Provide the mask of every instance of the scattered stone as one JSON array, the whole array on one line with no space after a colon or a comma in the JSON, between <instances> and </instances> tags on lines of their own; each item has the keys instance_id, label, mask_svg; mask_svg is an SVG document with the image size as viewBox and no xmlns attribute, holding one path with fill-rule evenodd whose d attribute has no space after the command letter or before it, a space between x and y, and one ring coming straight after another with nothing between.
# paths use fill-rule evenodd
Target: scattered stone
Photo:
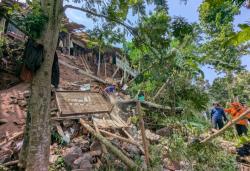
<instances>
[{"instance_id":1,"label":"scattered stone","mask_svg":"<svg viewBox=\"0 0 250 171\"><path fill-rule=\"evenodd\" d=\"M171 128L165 127L163 128L162 128L156 131L156 135L157 134L161 136L165 136L168 137L172 135L173 134L173 130Z\"/></svg>"},{"instance_id":2,"label":"scattered stone","mask_svg":"<svg viewBox=\"0 0 250 171\"><path fill-rule=\"evenodd\" d=\"M94 141L90 146L90 151L95 151L102 150L101 145L99 141Z\"/></svg>"},{"instance_id":3,"label":"scattered stone","mask_svg":"<svg viewBox=\"0 0 250 171\"><path fill-rule=\"evenodd\" d=\"M75 122L72 120L64 120L63 122L63 126L67 128L68 128L74 125Z\"/></svg>"},{"instance_id":4,"label":"scattered stone","mask_svg":"<svg viewBox=\"0 0 250 171\"><path fill-rule=\"evenodd\" d=\"M130 155L134 156L140 154L141 150L140 152L140 149L137 148L137 146L127 143L124 142L122 146L123 146L124 150L128 152Z\"/></svg>"},{"instance_id":5,"label":"scattered stone","mask_svg":"<svg viewBox=\"0 0 250 171\"><path fill-rule=\"evenodd\" d=\"M152 142L158 142L160 140L160 136L156 134L151 132L150 130L146 129L145 132L146 138ZM139 129L138 134L137 136L139 137L137 138L141 140L142 139L141 135L141 131Z\"/></svg>"},{"instance_id":6,"label":"scattered stone","mask_svg":"<svg viewBox=\"0 0 250 171\"><path fill-rule=\"evenodd\" d=\"M73 167L72 166L74 165L73 162L82 155L82 151L80 147L74 146L72 147L68 149L67 148L65 154L63 158L64 158L64 163L65 161L66 165L71 166L72 168L75 168L75 166Z\"/></svg>"},{"instance_id":7,"label":"scattered stone","mask_svg":"<svg viewBox=\"0 0 250 171\"><path fill-rule=\"evenodd\" d=\"M18 100L15 98L11 98L9 104L18 104Z\"/></svg>"},{"instance_id":8,"label":"scattered stone","mask_svg":"<svg viewBox=\"0 0 250 171\"><path fill-rule=\"evenodd\" d=\"M92 156L87 153L86 153L81 157L79 157L79 158L75 160L73 164L78 167L76 168L78 169L82 169L86 171L92 170L92 166L91 162L92 160Z\"/></svg>"}]
</instances>

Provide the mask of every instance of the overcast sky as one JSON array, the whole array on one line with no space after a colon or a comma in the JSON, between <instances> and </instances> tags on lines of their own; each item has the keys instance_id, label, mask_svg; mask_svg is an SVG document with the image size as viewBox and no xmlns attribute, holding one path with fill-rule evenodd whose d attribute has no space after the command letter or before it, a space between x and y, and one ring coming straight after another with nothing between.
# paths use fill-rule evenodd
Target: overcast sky
<instances>
[{"instance_id":1,"label":"overcast sky","mask_svg":"<svg viewBox=\"0 0 250 171\"><path fill-rule=\"evenodd\" d=\"M168 0L169 8L169 14L172 16L182 16L186 18L189 22L198 22L199 18L198 8L199 6L202 2L202 0L188 0L187 4L185 4L179 0ZM67 17L72 21L82 24L86 26L86 29L92 29L94 26L99 24L98 22L94 22L90 19L86 17L85 13L75 10L70 9L66 11L66 13ZM241 23L245 23L250 21L250 9L247 9L243 7L240 14L235 17L235 20L234 25L236 30L238 30L237 24ZM204 70L206 79L208 79L210 83L218 76L213 70L206 66L202 68ZM248 70L250 70L250 55L248 55L242 57L242 61L243 65L246 65ZM133 17L130 14L129 17ZM20 1L24 1L26 0L22 0ZM151 6L150 8L147 10L150 10Z\"/></svg>"}]
</instances>

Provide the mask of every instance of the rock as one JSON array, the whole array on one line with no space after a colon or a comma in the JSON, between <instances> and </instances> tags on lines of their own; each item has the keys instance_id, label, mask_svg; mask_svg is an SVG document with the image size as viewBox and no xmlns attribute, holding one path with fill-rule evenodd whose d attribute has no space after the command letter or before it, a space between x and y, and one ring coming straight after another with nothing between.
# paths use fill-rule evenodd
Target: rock
<instances>
[{"instance_id":1,"label":"rock","mask_svg":"<svg viewBox=\"0 0 250 171\"><path fill-rule=\"evenodd\" d=\"M66 164L67 165L72 167L73 168L74 168L73 164L74 166L73 162L82 155L82 151L80 147L74 146L66 150L64 155L63 157Z\"/></svg>"},{"instance_id":2,"label":"rock","mask_svg":"<svg viewBox=\"0 0 250 171\"><path fill-rule=\"evenodd\" d=\"M55 163L59 156L60 155L50 155L49 160L50 165L51 164Z\"/></svg>"},{"instance_id":3,"label":"rock","mask_svg":"<svg viewBox=\"0 0 250 171\"><path fill-rule=\"evenodd\" d=\"M28 90L27 90L23 92L23 97L28 98L31 96L31 92Z\"/></svg>"},{"instance_id":4,"label":"rock","mask_svg":"<svg viewBox=\"0 0 250 171\"><path fill-rule=\"evenodd\" d=\"M173 133L173 129L167 127L163 127L165 128L162 128L156 131L156 135L157 134L161 136L165 136L168 137L172 135Z\"/></svg>"},{"instance_id":5,"label":"rock","mask_svg":"<svg viewBox=\"0 0 250 171\"><path fill-rule=\"evenodd\" d=\"M8 123L8 120L6 119L0 119L0 125L7 123Z\"/></svg>"},{"instance_id":6,"label":"rock","mask_svg":"<svg viewBox=\"0 0 250 171\"><path fill-rule=\"evenodd\" d=\"M10 102L8 103L11 104L18 104L18 100L15 98L11 98Z\"/></svg>"},{"instance_id":7,"label":"rock","mask_svg":"<svg viewBox=\"0 0 250 171\"><path fill-rule=\"evenodd\" d=\"M92 156L87 153L86 153L81 157L79 158L74 161L74 165L77 166L77 169L82 169L83 171L85 170L87 171L92 170L92 166L91 162L92 160Z\"/></svg>"},{"instance_id":8,"label":"rock","mask_svg":"<svg viewBox=\"0 0 250 171\"><path fill-rule=\"evenodd\" d=\"M137 148L137 146L130 144L124 142L123 144L123 148L130 154L133 156L140 154L141 150L140 152L140 149Z\"/></svg>"},{"instance_id":9,"label":"rock","mask_svg":"<svg viewBox=\"0 0 250 171\"><path fill-rule=\"evenodd\" d=\"M150 130L146 129L145 132L146 138L152 142L158 142L160 140L160 136L156 134L151 132ZM141 132L139 129L138 133L137 137L138 136L137 138L141 140L142 139Z\"/></svg>"},{"instance_id":10,"label":"rock","mask_svg":"<svg viewBox=\"0 0 250 171\"><path fill-rule=\"evenodd\" d=\"M63 126L67 128L68 128L74 125L76 123L74 121L70 120L64 120L63 122Z\"/></svg>"},{"instance_id":11,"label":"rock","mask_svg":"<svg viewBox=\"0 0 250 171\"><path fill-rule=\"evenodd\" d=\"M82 152L86 152L90 150L90 148L89 141L84 139L82 138L84 137L78 137L73 139L71 144L73 144L81 148Z\"/></svg>"},{"instance_id":12,"label":"rock","mask_svg":"<svg viewBox=\"0 0 250 171\"><path fill-rule=\"evenodd\" d=\"M25 100L18 100L18 105L21 107L26 107L27 105L27 101Z\"/></svg>"},{"instance_id":13,"label":"rock","mask_svg":"<svg viewBox=\"0 0 250 171\"><path fill-rule=\"evenodd\" d=\"M99 141L94 141L90 146L90 151L95 151L102 150L101 145Z\"/></svg>"}]
</instances>

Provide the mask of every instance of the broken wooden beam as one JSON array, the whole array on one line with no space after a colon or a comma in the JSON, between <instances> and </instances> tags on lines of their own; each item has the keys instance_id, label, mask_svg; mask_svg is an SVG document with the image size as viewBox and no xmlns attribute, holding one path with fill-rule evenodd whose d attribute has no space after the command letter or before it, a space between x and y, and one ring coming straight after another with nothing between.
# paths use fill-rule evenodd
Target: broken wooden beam
<instances>
[{"instance_id":1,"label":"broken wooden beam","mask_svg":"<svg viewBox=\"0 0 250 171\"><path fill-rule=\"evenodd\" d=\"M224 127L213 134L209 136L203 140L202 139L201 143L205 143L209 141L222 134L223 133L234 124L240 120L245 118L245 117L248 113L249 115L250 109L248 109L239 116L231 121L228 122Z\"/></svg>"},{"instance_id":2,"label":"broken wooden beam","mask_svg":"<svg viewBox=\"0 0 250 171\"><path fill-rule=\"evenodd\" d=\"M103 144L106 146L109 151L117 157L123 162L131 169L134 170L132 169L137 169L138 167L134 162L121 152L118 148L113 145L104 137L100 134L99 134L82 119L80 119L80 121L81 125L85 127L91 134Z\"/></svg>"}]
</instances>

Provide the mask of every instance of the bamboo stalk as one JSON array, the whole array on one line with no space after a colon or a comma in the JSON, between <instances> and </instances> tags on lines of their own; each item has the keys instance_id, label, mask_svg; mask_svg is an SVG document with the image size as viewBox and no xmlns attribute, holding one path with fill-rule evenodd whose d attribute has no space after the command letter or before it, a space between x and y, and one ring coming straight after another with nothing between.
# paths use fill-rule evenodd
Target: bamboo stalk
<instances>
[{"instance_id":1,"label":"bamboo stalk","mask_svg":"<svg viewBox=\"0 0 250 171\"><path fill-rule=\"evenodd\" d=\"M107 154L107 150L104 144L101 144L102 152L105 154ZM97 126L95 121L93 121L93 124L95 128L96 132L100 134L100 131L98 127Z\"/></svg>"},{"instance_id":2,"label":"bamboo stalk","mask_svg":"<svg viewBox=\"0 0 250 171\"><path fill-rule=\"evenodd\" d=\"M100 132L105 134L114 138L116 138L122 141L127 142L134 145L138 146L140 145L136 142L126 138L120 136L109 132L104 130L100 130Z\"/></svg>"},{"instance_id":3,"label":"bamboo stalk","mask_svg":"<svg viewBox=\"0 0 250 171\"><path fill-rule=\"evenodd\" d=\"M123 162L131 169L135 169L139 167L134 163L134 162L121 152L118 148L114 146L104 137L100 134L99 134L82 119L80 119L80 121L81 125L85 127L93 136L97 138L100 142L106 146L108 150L116 156Z\"/></svg>"}]
</instances>

